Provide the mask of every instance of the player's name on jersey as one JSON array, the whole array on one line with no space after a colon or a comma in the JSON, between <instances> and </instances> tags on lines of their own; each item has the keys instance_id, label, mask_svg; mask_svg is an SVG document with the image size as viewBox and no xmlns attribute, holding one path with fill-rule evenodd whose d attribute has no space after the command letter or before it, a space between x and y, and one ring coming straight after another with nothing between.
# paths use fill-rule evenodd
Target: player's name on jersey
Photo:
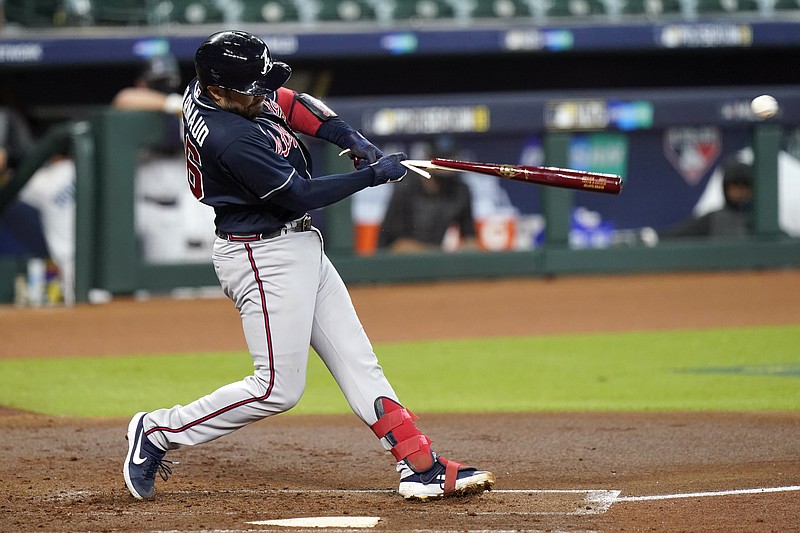
<instances>
[{"instance_id":1,"label":"player's name on jersey","mask_svg":"<svg viewBox=\"0 0 800 533\"><path fill-rule=\"evenodd\" d=\"M195 142L201 147L209 133L209 129L196 106L193 100L192 91L187 91L183 104L183 114L185 118L187 130ZM195 92L199 94L199 83L195 88Z\"/></svg>"}]
</instances>

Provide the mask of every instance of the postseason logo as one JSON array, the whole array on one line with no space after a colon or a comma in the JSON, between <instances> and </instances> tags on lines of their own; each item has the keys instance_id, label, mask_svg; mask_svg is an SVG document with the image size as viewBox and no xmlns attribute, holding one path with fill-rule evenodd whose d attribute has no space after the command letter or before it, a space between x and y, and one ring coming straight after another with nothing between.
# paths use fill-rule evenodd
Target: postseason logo
<instances>
[{"instance_id":1,"label":"postseason logo","mask_svg":"<svg viewBox=\"0 0 800 533\"><path fill-rule=\"evenodd\" d=\"M435 106L399 108L384 108L371 112L365 112L362 121L366 133L378 135L419 134L433 134L446 132L459 133L481 133L489 131L490 125L490 110L488 106L479 105L461 106L444 106Z\"/></svg>"},{"instance_id":2,"label":"postseason logo","mask_svg":"<svg viewBox=\"0 0 800 533\"><path fill-rule=\"evenodd\" d=\"M624 131L652 128L653 123L654 109L652 103L645 101L627 101L592 99L577 99L575 100L556 100L548 101L545 107L545 124L548 129L557 130L602 130L611 127Z\"/></svg>"},{"instance_id":3,"label":"postseason logo","mask_svg":"<svg viewBox=\"0 0 800 533\"><path fill-rule=\"evenodd\" d=\"M708 48L731 47L749 47L753 45L753 28L748 24L726 23L701 23L699 24L670 24L661 28L657 37L657 43L666 48Z\"/></svg>"}]
</instances>

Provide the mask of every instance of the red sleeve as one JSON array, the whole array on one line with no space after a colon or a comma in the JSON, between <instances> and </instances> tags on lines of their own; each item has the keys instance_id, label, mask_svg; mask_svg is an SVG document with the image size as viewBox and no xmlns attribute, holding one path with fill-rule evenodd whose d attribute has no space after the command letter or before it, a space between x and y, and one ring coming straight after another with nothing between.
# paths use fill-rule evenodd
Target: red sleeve
<instances>
[{"instance_id":1,"label":"red sleeve","mask_svg":"<svg viewBox=\"0 0 800 533\"><path fill-rule=\"evenodd\" d=\"M315 137L322 123L322 121L312 113L302 104L298 105L296 100L297 92L281 86L277 91L277 102L283 111L290 126L296 132Z\"/></svg>"}]
</instances>

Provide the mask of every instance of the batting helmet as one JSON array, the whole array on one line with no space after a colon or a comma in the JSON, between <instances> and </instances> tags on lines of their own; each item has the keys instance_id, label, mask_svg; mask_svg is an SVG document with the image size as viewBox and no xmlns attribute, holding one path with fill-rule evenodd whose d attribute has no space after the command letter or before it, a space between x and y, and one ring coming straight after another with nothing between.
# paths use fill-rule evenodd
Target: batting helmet
<instances>
[{"instance_id":1,"label":"batting helmet","mask_svg":"<svg viewBox=\"0 0 800 533\"><path fill-rule=\"evenodd\" d=\"M211 35L197 50L195 56L195 68L201 87L216 86L252 96L262 95L276 90L286 82L291 74L291 68L285 63L273 61L267 46L260 38L243 31L223 31Z\"/></svg>"}]
</instances>

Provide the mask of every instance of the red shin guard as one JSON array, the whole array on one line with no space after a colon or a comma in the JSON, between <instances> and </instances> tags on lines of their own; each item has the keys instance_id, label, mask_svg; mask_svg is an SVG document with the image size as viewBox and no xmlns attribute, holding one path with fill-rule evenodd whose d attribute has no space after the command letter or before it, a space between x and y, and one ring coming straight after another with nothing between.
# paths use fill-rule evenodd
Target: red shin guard
<instances>
[{"instance_id":1,"label":"red shin guard","mask_svg":"<svg viewBox=\"0 0 800 533\"><path fill-rule=\"evenodd\" d=\"M381 397L375 400L376 413L378 420L370 427L378 438L386 438L392 446L391 451L397 461L405 460L409 467L417 473L426 471L433 466L434 458L431 449L431 440L419 431L414 422L419 418L392 399Z\"/></svg>"}]
</instances>

